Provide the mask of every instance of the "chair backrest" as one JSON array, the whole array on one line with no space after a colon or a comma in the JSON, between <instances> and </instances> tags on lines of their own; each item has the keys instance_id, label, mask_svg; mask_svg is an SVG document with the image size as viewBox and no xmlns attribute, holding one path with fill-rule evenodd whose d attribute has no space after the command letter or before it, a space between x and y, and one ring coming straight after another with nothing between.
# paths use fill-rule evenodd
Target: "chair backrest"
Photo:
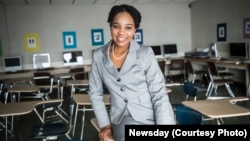
<instances>
[{"instance_id":1,"label":"chair backrest","mask_svg":"<svg viewBox=\"0 0 250 141\"><path fill-rule=\"evenodd\" d=\"M43 85L52 86L53 84L53 78L50 74L49 72L34 72L33 78L35 85Z\"/></svg>"},{"instance_id":2,"label":"chair backrest","mask_svg":"<svg viewBox=\"0 0 250 141\"><path fill-rule=\"evenodd\" d=\"M81 67L77 68L72 68L70 69L70 73L75 73L74 77L73 75L71 79L76 80L83 79L81 80L86 79L87 79L85 76L86 74L84 70L84 67Z\"/></svg>"},{"instance_id":3,"label":"chair backrest","mask_svg":"<svg viewBox=\"0 0 250 141\"><path fill-rule=\"evenodd\" d=\"M7 93L7 88L4 87L4 81L0 81L0 103L3 102L1 103L6 103L7 102L7 98L6 91Z\"/></svg>"},{"instance_id":4,"label":"chair backrest","mask_svg":"<svg viewBox=\"0 0 250 141\"><path fill-rule=\"evenodd\" d=\"M181 104L175 104L177 105L173 105L173 109L174 107L176 121L178 125L191 125L189 124L198 125L203 125L204 123L204 118L202 114L197 111L194 110Z\"/></svg>"},{"instance_id":5,"label":"chair backrest","mask_svg":"<svg viewBox=\"0 0 250 141\"><path fill-rule=\"evenodd\" d=\"M164 60L159 60L158 63L161 70L164 76L165 76L165 71L166 61Z\"/></svg>"},{"instance_id":6,"label":"chair backrest","mask_svg":"<svg viewBox=\"0 0 250 141\"><path fill-rule=\"evenodd\" d=\"M192 83L187 81L185 83L184 81L183 89L186 95L187 94L188 96L195 97L196 97L198 93L198 89L200 89Z\"/></svg>"},{"instance_id":7,"label":"chair backrest","mask_svg":"<svg viewBox=\"0 0 250 141\"><path fill-rule=\"evenodd\" d=\"M210 70L211 75L218 76L219 76L219 73L216 66L214 62L209 61L207 62L208 68L209 72Z\"/></svg>"},{"instance_id":8,"label":"chair backrest","mask_svg":"<svg viewBox=\"0 0 250 141\"><path fill-rule=\"evenodd\" d=\"M168 67L169 70L185 70L185 64L183 59L171 59L171 61Z\"/></svg>"},{"instance_id":9,"label":"chair backrest","mask_svg":"<svg viewBox=\"0 0 250 141\"><path fill-rule=\"evenodd\" d=\"M195 73L195 70L194 72L193 67L190 61L186 61L186 66L189 73Z\"/></svg>"}]
</instances>

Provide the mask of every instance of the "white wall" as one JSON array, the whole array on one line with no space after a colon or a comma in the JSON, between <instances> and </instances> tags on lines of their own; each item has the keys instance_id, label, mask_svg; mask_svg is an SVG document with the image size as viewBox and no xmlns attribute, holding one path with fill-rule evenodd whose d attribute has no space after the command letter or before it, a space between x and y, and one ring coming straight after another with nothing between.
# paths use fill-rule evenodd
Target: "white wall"
<instances>
[{"instance_id":1,"label":"white wall","mask_svg":"<svg viewBox=\"0 0 250 141\"><path fill-rule=\"evenodd\" d=\"M250 39L243 39L243 18L250 17L250 0L200 0L192 4L191 13L192 38L192 49L199 48L209 48L211 43L217 43L218 50L221 57L229 57L229 46L228 46L230 42L245 42L250 43ZM227 27L227 37L226 41L217 42L217 24L221 23L226 23ZM231 69L230 71L235 74L234 79L240 82L245 82L245 77L243 70Z\"/></svg>"},{"instance_id":2,"label":"white wall","mask_svg":"<svg viewBox=\"0 0 250 141\"><path fill-rule=\"evenodd\" d=\"M107 22L108 13L112 5L83 5L79 6L65 5L44 5L38 6L34 5L32 6L7 6L7 17L9 36L9 41L4 37L2 42L4 48L10 48L4 52L4 56L15 55L22 55L26 69L32 66L32 53L25 52L23 35L27 33L38 33L40 39L41 53L47 52L51 53L51 60L54 65L62 65L62 52L64 51L63 46L62 32L67 31L75 31L77 38L77 48L72 50L83 50L84 59L88 61L91 59L92 49L98 48L92 46L91 39L91 29L98 28L104 28L104 39L106 44L110 39L109 26ZM143 30L143 43L149 45L154 44L177 43L179 52L183 55L187 51L191 50L191 24L190 9L187 4L174 4L166 5L168 4L154 5L153 4L147 5L145 4L141 5L133 5L138 8L142 15L142 20L141 27ZM1 37L6 35L0 32L0 39Z\"/></svg>"},{"instance_id":3,"label":"white wall","mask_svg":"<svg viewBox=\"0 0 250 141\"><path fill-rule=\"evenodd\" d=\"M192 44L193 42L192 48L205 48L210 47L210 43L216 43L221 56L224 57L228 57L229 53L229 49L228 42L250 42L250 39L243 39L243 18L250 17L250 0L200 0L192 4L191 13L192 38ZM227 41L217 42L217 24L221 23L226 23L227 27Z\"/></svg>"}]
</instances>

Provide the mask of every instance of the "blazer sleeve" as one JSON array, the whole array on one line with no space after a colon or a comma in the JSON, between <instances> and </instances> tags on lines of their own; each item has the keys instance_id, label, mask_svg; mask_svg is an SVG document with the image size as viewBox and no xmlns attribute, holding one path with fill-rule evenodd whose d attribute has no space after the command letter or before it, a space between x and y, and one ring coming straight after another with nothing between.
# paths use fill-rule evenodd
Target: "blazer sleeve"
<instances>
[{"instance_id":1,"label":"blazer sleeve","mask_svg":"<svg viewBox=\"0 0 250 141\"><path fill-rule=\"evenodd\" d=\"M148 85L149 92L151 96L153 105L154 114L156 122L156 124L176 124L173 111L172 106L169 100L168 94L166 90L165 82L165 78L158 64L157 60L154 55L153 51L150 47L148 50L146 61L146 77Z\"/></svg>"},{"instance_id":2,"label":"blazer sleeve","mask_svg":"<svg viewBox=\"0 0 250 141\"><path fill-rule=\"evenodd\" d=\"M100 53L98 56L96 52L94 52L93 56L92 65L90 73L89 81L90 89L89 94L92 105L92 107L94 110L95 115L97 119L98 123L101 128L105 126L110 124L110 121L106 107L104 103L103 96L103 85L102 80L100 76L100 71L97 64L101 62L96 62L96 60L100 60L102 59L97 59L95 58L100 56Z\"/></svg>"}]
</instances>

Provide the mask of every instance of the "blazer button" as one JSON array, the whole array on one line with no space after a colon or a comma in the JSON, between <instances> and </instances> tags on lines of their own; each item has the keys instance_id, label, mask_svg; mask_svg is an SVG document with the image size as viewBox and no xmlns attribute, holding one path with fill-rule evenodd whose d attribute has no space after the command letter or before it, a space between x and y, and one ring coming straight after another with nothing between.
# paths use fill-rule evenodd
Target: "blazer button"
<instances>
[{"instance_id":1,"label":"blazer button","mask_svg":"<svg viewBox=\"0 0 250 141\"><path fill-rule=\"evenodd\" d=\"M121 78L119 78L118 77L117 82L120 82L121 80Z\"/></svg>"},{"instance_id":2,"label":"blazer button","mask_svg":"<svg viewBox=\"0 0 250 141\"><path fill-rule=\"evenodd\" d=\"M127 104L128 100L127 98L126 98L124 98L124 102L126 102Z\"/></svg>"},{"instance_id":3,"label":"blazer button","mask_svg":"<svg viewBox=\"0 0 250 141\"><path fill-rule=\"evenodd\" d=\"M126 89L123 87L119 89L122 91L124 91Z\"/></svg>"}]
</instances>

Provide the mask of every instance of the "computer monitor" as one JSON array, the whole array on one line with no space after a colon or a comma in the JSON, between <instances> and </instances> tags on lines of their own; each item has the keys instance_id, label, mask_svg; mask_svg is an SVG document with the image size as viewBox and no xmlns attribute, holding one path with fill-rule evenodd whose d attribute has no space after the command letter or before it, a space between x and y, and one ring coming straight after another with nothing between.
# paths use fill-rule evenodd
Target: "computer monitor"
<instances>
[{"instance_id":1,"label":"computer monitor","mask_svg":"<svg viewBox=\"0 0 250 141\"><path fill-rule=\"evenodd\" d=\"M3 65L4 71L10 72L14 72L19 71L23 69L22 61L22 57L20 56L13 56L11 57L3 57Z\"/></svg>"},{"instance_id":2,"label":"computer monitor","mask_svg":"<svg viewBox=\"0 0 250 141\"><path fill-rule=\"evenodd\" d=\"M246 43L229 43L229 47L230 57L235 58L242 59L246 59L248 55L247 52L247 48Z\"/></svg>"},{"instance_id":3,"label":"computer monitor","mask_svg":"<svg viewBox=\"0 0 250 141\"><path fill-rule=\"evenodd\" d=\"M83 63L83 58L82 51L66 51L68 52L63 52L63 56L64 66L69 66L82 65Z\"/></svg>"},{"instance_id":4,"label":"computer monitor","mask_svg":"<svg viewBox=\"0 0 250 141\"><path fill-rule=\"evenodd\" d=\"M51 65L50 54L48 53L41 53L39 54L33 54L33 68L36 69L42 69L51 67Z\"/></svg>"},{"instance_id":5,"label":"computer monitor","mask_svg":"<svg viewBox=\"0 0 250 141\"><path fill-rule=\"evenodd\" d=\"M177 56L178 52L177 48L177 44L164 44L163 47L163 52L164 50L163 54L164 52L164 57L173 57Z\"/></svg>"},{"instance_id":6,"label":"computer monitor","mask_svg":"<svg viewBox=\"0 0 250 141\"><path fill-rule=\"evenodd\" d=\"M162 49L160 45L151 45L151 49L152 48L154 53L157 59L158 58L162 58L163 57L162 53Z\"/></svg>"},{"instance_id":7,"label":"computer monitor","mask_svg":"<svg viewBox=\"0 0 250 141\"><path fill-rule=\"evenodd\" d=\"M212 43L210 47L210 57L213 59L220 59L220 56L217 48L217 44L216 43Z\"/></svg>"}]
</instances>

